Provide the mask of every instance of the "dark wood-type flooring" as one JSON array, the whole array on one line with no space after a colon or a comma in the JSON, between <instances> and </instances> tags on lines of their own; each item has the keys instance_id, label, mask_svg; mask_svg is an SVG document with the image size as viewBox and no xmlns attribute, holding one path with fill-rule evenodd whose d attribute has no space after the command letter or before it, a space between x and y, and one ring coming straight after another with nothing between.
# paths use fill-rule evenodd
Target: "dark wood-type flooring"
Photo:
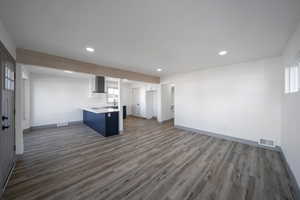
<instances>
[{"instance_id":1,"label":"dark wood-type flooring","mask_svg":"<svg viewBox=\"0 0 300 200\"><path fill-rule=\"evenodd\" d=\"M4 194L5 200L18 199L27 200L38 199L65 200L63 199L78 200L100 199L105 200L143 200L190 200L194 199L209 200L287 200L294 199L285 166L278 152L263 149L235 142L224 140L195 133L180 130L173 127L172 122L160 124L153 120L146 120L131 117L125 121L126 131L122 135L105 138L83 125L78 125L70 127L33 131L25 135L25 153L22 159L18 161L12 177Z\"/></svg>"}]
</instances>

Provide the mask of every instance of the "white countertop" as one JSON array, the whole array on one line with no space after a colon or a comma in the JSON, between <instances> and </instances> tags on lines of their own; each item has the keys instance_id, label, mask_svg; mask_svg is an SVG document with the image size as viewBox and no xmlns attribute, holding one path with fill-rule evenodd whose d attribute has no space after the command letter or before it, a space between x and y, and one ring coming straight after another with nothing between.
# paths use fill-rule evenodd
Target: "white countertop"
<instances>
[{"instance_id":1,"label":"white countertop","mask_svg":"<svg viewBox=\"0 0 300 200\"><path fill-rule=\"evenodd\" d=\"M118 109L110 108L102 108L98 107L100 108L86 107L80 107L81 109L87 111L92 112L97 114L102 113L116 112L120 111Z\"/></svg>"}]
</instances>

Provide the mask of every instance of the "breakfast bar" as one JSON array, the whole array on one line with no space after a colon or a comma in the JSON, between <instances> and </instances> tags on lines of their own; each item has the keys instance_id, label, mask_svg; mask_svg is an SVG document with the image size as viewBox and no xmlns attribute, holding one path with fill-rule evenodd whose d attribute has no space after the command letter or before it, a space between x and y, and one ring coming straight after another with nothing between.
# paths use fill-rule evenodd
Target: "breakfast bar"
<instances>
[{"instance_id":1,"label":"breakfast bar","mask_svg":"<svg viewBox=\"0 0 300 200\"><path fill-rule=\"evenodd\" d=\"M119 133L119 110L114 108L99 108L85 107L87 108L82 108L83 110L83 121L86 125L105 137L107 137L120 134Z\"/></svg>"}]
</instances>

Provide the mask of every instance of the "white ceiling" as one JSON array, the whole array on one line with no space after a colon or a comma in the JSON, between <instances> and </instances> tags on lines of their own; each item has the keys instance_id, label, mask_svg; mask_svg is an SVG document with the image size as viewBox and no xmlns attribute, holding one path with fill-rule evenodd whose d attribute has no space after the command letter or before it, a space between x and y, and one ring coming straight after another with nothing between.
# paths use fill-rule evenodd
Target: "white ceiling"
<instances>
[{"instance_id":1,"label":"white ceiling","mask_svg":"<svg viewBox=\"0 0 300 200\"><path fill-rule=\"evenodd\" d=\"M150 0L34 0L0 0L0 17L13 36L18 47L30 49L52 54L108 66L160 76L199 69L236 63L267 57L280 55L287 41L295 29L297 24L300 20L300 0ZM88 45L94 47L97 51L93 54L86 53L84 48ZM216 55L219 50L229 50L229 55L222 57ZM163 68L163 73L156 72L156 68Z\"/></svg>"}]
</instances>

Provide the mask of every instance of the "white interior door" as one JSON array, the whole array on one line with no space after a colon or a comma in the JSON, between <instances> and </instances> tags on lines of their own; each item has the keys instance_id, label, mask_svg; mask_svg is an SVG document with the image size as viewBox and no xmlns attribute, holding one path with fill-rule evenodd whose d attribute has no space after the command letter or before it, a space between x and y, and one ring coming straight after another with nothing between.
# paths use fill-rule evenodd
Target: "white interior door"
<instances>
[{"instance_id":1,"label":"white interior door","mask_svg":"<svg viewBox=\"0 0 300 200\"><path fill-rule=\"evenodd\" d=\"M148 119L152 119L150 118L154 117L154 112L153 107L154 109L153 102L153 91L147 91L146 94L146 115Z\"/></svg>"},{"instance_id":2,"label":"white interior door","mask_svg":"<svg viewBox=\"0 0 300 200\"><path fill-rule=\"evenodd\" d=\"M152 90L154 91L147 91L146 97L147 117L149 119L155 117L157 117L157 96L156 91Z\"/></svg>"},{"instance_id":3,"label":"white interior door","mask_svg":"<svg viewBox=\"0 0 300 200\"><path fill-rule=\"evenodd\" d=\"M132 102L133 100L132 104L133 102L132 109L132 114L135 116L140 116L141 114L141 109L140 94L141 92L139 88L133 88L132 91Z\"/></svg>"},{"instance_id":4,"label":"white interior door","mask_svg":"<svg viewBox=\"0 0 300 200\"><path fill-rule=\"evenodd\" d=\"M157 91L153 91L153 117L157 117L157 105L158 107L157 102Z\"/></svg>"}]
</instances>

